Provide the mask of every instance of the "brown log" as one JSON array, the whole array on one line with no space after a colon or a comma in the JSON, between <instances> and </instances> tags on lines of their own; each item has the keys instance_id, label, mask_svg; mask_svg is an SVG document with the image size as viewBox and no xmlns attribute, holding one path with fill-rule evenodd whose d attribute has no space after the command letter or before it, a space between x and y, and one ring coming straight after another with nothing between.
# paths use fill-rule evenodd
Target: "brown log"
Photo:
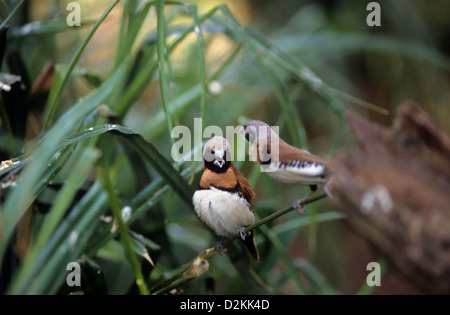
<instances>
[{"instance_id":1,"label":"brown log","mask_svg":"<svg viewBox=\"0 0 450 315\"><path fill-rule=\"evenodd\" d=\"M432 294L450 294L450 137L446 134L421 110L415 105L409 103L400 107L396 121L390 129L369 122L353 112L348 112L346 117L360 151L354 152L340 152L332 159L331 164L335 172L327 187L332 196L331 200L335 209L347 213L350 226L379 249L400 272L423 291Z\"/></svg>"}]
</instances>

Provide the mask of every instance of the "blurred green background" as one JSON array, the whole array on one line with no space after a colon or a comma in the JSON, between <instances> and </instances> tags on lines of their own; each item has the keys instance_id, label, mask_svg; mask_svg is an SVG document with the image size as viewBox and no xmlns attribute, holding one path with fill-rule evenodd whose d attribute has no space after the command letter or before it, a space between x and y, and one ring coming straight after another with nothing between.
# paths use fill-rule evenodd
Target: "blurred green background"
<instances>
[{"instance_id":1,"label":"blurred green background","mask_svg":"<svg viewBox=\"0 0 450 315\"><path fill-rule=\"evenodd\" d=\"M397 107L406 100L415 101L448 132L450 115L449 97L450 3L444 0L381 1L381 27L369 27L366 23L368 1L233 0L229 1L146 1L80 0L81 26L69 27L66 22L68 1L47 0L31 1L1 0L0 15L10 28L2 24L0 49L2 82L12 87L12 92L3 89L1 103L1 160L13 160L14 166L0 170L2 203L0 229L1 293L107 293L112 294L163 293L177 287L190 294L288 294L421 293L385 263L382 256L348 228L342 215L334 212L328 200L324 199L307 206L308 213L301 217L294 211L264 225L256 232L261 261L255 263L235 241L227 257L212 255L193 278L183 281L183 266L218 240L196 217L189 199L198 183L202 168L202 162L175 163L170 156L172 142L169 129L180 124L193 129L194 118L203 117L203 125L231 126L242 125L252 119L259 119L280 127L281 136L288 142L329 160L337 150L353 148L344 118L345 110L352 109L386 126L393 121ZM236 162L237 166L249 179L256 193L253 205L258 220L285 208L308 192L308 188L274 182L250 162ZM373 290L365 286L366 266L371 261L383 262L384 274L383 285ZM78 260L82 266L82 289L65 285L67 263Z\"/></svg>"}]
</instances>

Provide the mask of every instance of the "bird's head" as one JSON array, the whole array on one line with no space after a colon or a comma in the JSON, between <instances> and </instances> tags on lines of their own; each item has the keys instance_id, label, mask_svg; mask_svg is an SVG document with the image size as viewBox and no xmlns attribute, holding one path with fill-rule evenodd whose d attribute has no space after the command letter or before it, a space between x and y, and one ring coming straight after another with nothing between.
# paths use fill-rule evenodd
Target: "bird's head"
<instances>
[{"instance_id":1,"label":"bird's head","mask_svg":"<svg viewBox=\"0 0 450 315\"><path fill-rule=\"evenodd\" d=\"M243 127L241 131L250 144L249 149L249 156L252 161L257 161L262 164L269 164L273 161L278 161L279 153L279 147L280 139L277 134L269 125L264 122L258 120L254 120L249 122Z\"/></svg>"},{"instance_id":2,"label":"bird's head","mask_svg":"<svg viewBox=\"0 0 450 315\"><path fill-rule=\"evenodd\" d=\"M231 163L231 154L230 145L228 141L224 138L219 136L215 136L206 142L203 153L204 162L206 167L218 173L226 172Z\"/></svg>"},{"instance_id":3,"label":"bird's head","mask_svg":"<svg viewBox=\"0 0 450 315\"><path fill-rule=\"evenodd\" d=\"M257 143L263 142L265 143L270 142L272 138L277 136L273 131L269 125L264 122L258 120L254 120L247 123L241 130L246 139L252 144L256 142Z\"/></svg>"}]
</instances>

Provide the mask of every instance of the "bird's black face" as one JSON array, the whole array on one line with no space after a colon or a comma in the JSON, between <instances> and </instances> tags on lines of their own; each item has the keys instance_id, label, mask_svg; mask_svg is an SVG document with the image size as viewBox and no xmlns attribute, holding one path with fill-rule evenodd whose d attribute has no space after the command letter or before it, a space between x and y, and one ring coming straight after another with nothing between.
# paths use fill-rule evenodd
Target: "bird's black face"
<instances>
[{"instance_id":1,"label":"bird's black face","mask_svg":"<svg viewBox=\"0 0 450 315\"><path fill-rule=\"evenodd\" d=\"M228 142L223 138L215 137L206 143L203 154L205 166L209 169L217 173L223 173L227 171L231 163L231 158L229 146Z\"/></svg>"},{"instance_id":2,"label":"bird's black face","mask_svg":"<svg viewBox=\"0 0 450 315\"><path fill-rule=\"evenodd\" d=\"M205 166L216 173L223 173L227 171L231 163L231 162L227 157L227 151L219 150L221 149L217 150L212 149L209 154L209 158L206 157L204 158Z\"/></svg>"}]
</instances>

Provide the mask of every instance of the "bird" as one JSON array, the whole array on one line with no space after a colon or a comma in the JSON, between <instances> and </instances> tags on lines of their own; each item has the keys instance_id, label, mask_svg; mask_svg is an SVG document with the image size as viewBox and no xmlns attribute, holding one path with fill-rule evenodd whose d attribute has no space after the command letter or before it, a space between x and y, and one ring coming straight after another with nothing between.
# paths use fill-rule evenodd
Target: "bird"
<instances>
[{"instance_id":1,"label":"bird","mask_svg":"<svg viewBox=\"0 0 450 315\"><path fill-rule=\"evenodd\" d=\"M204 170L197 188L193 196L193 203L195 211L201 220L214 231L217 235L222 237L216 244L217 251L222 255L222 251L226 250L222 244L225 239L237 233L251 255L255 260L259 260L259 253L255 241L255 233L254 229L244 234L244 230L255 222L255 216L251 203L255 196L249 182L232 162L230 146L229 142L224 138L219 136L215 136L206 142L203 150Z\"/></svg>"},{"instance_id":2,"label":"bird","mask_svg":"<svg viewBox=\"0 0 450 315\"><path fill-rule=\"evenodd\" d=\"M318 184L325 184L328 180L331 172L330 168L324 160L317 156L288 144L277 135L267 123L257 120L252 120L242 127L241 131L250 144L249 151L252 157L256 157L256 161L260 163L262 171L267 173L270 177L283 183L309 185L311 191L303 198L294 202L293 207L301 214L305 213L304 205L304 201L312 195L318 188Z\"/></svg>"}]
</instances>

